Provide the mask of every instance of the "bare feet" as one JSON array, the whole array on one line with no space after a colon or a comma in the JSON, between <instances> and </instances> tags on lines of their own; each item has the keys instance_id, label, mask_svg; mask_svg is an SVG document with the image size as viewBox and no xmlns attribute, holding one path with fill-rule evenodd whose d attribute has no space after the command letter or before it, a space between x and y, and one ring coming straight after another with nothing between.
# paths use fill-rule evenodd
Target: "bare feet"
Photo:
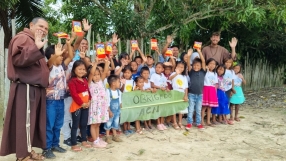
<instances>
[{"instance_id":1,"label":"bare feet","mask_svg":"<svg viewBox=\"0 0 286 161\"><path fill-rule=\"evenodd\" d=\"M77 152L82 151L82 148L79 146L76 145L71 147L72 151Z\"/></svg>"},{"instance_id":2,"label":"bare feet","mask_svg":"<svg viewBox=\"0 0 286 161\"><path fill-rule=\"evenodd\" d=\"M91 148L92 146L87 142L82 142L82 146L84 146L86 148Z\"/></svg>"},{"instance_id":3,"label":"bare feet","mask_svg":"<svg viewBox=\"0 0 286 161\"><path fill-rule=\"evenodd\" d=\"M237 117L235 117L234 120L238 122L241 120Z\"/></svg>"}]
</instances>

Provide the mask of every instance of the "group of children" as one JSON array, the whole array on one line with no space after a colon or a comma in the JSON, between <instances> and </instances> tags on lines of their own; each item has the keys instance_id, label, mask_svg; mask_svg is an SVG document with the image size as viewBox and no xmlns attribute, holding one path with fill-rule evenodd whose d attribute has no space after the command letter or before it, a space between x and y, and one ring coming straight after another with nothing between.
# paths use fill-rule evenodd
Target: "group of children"
<instances>
[{"instance_id":1,"label":"group of children","mask_svg":"<svg viewBox=\"0 0 286 161\"><path fill-rule=\"evenodd\" d=\"M175 130L186 128L188 131L194 124L201 130L205 125L214 126L218 124L233 124L233 120L239 121L238 113L240 104L244 103L244 98L241 85L246 83L241 73L241 69L240 65L233 66L233 61L231 58L224 60L224 64L220 65L213 59L209 59L205 61L201 51L199 49L195 54L191 48L186 52L181 54L181 61L177 61L171 56L167 62L159 62L154 65L155 62L153 56L149 55L145 56L139 48L137 50L140 55L132 59L136 51L134 50L129 54L121 52L116 67L112 58L96 59L92 62L85 55L86 48L76 49L71 45L72 40L67 39L64 50L61 45L50 46L46 49L46 53L50 70L50 85L47 89L47 146L44 150L43 153L46 158L55 158L54 151L63 153L67 151L59 146L59 138L61 127L66 128L70 127L71 131L66 134L71 137L65 137L65 141L70 140L70 144L73 151L81 151L82 147L77 145L78 137L78 132L81 137L81 145L86 148L104 148L113 141L118 142L122 141L117 134L117 130L120 130L120 108L122 108L122 103L121 99L122 93L138 90L148 92L155 92L159 90L167 91L174 90L184 93L183 101L189 102L189 106L177 114L170 116L157 118L156 123L156 128L161 131L167 129L167 124L171 124ZM146 130L153 128L151 120L136 120L134 124L136 131L131 130L129 121L122 124L124 134L128 135L133 133L142 134L141 121ZM105 141L99 137L100 124L103 124L106 134ZM90 125L90 133L93 141L92 145L87 142L87 126ZM182 125L183 114L187 114L187 126ZM63 123L71 116L71 124ZM235 113L233 118L233 107L235 107ZM204 120L206 112L206 124ZM226 118L230 113L230 119ZM69 101L65 100L69 97Z\"/></svg>"}]
</instances>

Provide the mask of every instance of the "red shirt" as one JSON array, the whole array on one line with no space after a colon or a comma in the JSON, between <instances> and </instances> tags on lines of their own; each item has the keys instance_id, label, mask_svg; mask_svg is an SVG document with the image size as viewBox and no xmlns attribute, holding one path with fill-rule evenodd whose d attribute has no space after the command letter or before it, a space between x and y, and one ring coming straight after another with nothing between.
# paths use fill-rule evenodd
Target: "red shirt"
<instances>
[{"instance_id":1,"label":"red shirt","mask_svg":"<svg viewBox=\"0 0 286 161\"><path fill-rule=\"evenodd\" d=\"M71 78L68 84L70 92L72 98L78 105L82 105L84 103L79 96L79 94L84 92L88 92L89 96L89 101L91 98L91 96L89 91L88 82L84 77L82 81L77 78Z\"/></svg>"}]
</instances>

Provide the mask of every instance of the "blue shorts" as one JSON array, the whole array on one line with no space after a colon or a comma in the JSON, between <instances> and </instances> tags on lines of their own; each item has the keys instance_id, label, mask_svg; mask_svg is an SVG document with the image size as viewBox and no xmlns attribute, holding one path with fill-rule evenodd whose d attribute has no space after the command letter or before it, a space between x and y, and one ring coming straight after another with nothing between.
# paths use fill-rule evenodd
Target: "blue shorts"
<instances>
[{"instance_id":1,"label":"blue shorts","mask_svg":"<svg viewBox=\"0 0 286 161\"><path fill-rule=\"evenodd\" d=\"M104 129L107 130L113 129L118 130L119 128L119 122L120 112L120 108L118 111L114 112L113 113L113 117L109 118L109 119L104 125Z\"/></svg>"}]
</instances>

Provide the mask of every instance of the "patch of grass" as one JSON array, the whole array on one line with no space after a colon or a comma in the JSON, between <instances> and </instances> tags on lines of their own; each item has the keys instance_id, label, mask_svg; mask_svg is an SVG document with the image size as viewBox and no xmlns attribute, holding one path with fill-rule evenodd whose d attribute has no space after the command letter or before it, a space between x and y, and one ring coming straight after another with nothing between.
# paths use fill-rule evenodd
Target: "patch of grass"
<instances>
[{"instance_id":1,"label":"patch of grass","mask_svg":"<svg viewBox=\"0 0 286 161\"><path fill-rule=\"evenodd\" d=\"M145 151L145 149L141 149L138 151L138 155L143 155Z\"/></svg>"}]
</instances>

